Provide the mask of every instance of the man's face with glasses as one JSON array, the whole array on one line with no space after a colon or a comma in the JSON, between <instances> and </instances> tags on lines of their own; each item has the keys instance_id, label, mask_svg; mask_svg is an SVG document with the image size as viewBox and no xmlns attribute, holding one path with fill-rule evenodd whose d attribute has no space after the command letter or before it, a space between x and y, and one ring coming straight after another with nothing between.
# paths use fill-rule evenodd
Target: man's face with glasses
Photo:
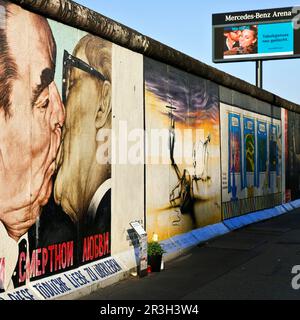
<instances>
[{"instance_id":1,"label":"man's face with glasses","mask_svg":"<svg viewBox=\"0 0 300 320\"><path fill-rule=\"evenodd\" d=\"M64 63L63 96L65 100L66 110L66 121L63 133L63 143L60 152L60 167L55 184L55 199L57 203L61 204L64 210L74 221L78 221L86 212L93 196L96 191L101 184L111 176L110 165L99 165L96 160L96 154L99 143L96 139L98 131L102 129L111 129L111 85L99 68L97 70L89 65L89 60L86 54L86 47L83 40L83 44L79 43L73 55L65 52ZM95 41L104 41L89 35L84 38L86 40L91 39ZM97 59L101 59L101 51L93 50L94 54L99 54L99 57L92 57ZM109 46L106 50L110 53L111 48Z\"/></svg>"}]
</instances>

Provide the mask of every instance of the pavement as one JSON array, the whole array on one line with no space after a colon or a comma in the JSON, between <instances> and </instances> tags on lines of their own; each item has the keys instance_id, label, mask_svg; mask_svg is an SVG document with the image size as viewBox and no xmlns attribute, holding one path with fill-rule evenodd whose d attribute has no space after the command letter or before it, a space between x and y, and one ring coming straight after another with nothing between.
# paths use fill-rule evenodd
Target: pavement
<instances>
[{"instance_id":1,"label":"pavement","mask_svg":"<svg viewBox=\"0 0 300 320\"><path fill-rule=\"evenodd\" d=\"M291 285L293 277L292 268L296 265L300 265L300 208L285 215L240 229L195 247L182 256L172 261L165 263L164 270L158 273L151 273L146 278L132 277L108 287L100 289L87 296L80 300L258 300L283 300L287 299L296 300L300 299L300 290L294 290Z\"/></svg>"}]
</instances>

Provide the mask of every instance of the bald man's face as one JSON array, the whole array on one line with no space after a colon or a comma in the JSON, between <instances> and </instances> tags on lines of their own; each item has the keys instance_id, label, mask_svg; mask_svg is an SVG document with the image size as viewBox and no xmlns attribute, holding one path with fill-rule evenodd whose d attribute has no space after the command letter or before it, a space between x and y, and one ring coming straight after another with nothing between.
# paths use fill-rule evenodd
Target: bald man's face
<instances>
[{"instance_id":1,"label":"bald man's face","mask_svg":"<svg viewBox=\"0 0 300 320\"><path fill-rule=\"evenodd\" d=\"M26 11L15 5L9 5L8 9L10 13L7 22L6 31L10 53L16 64L18 77L12 83L10 117L5 117L3 108L0 109L0 219L5 225L10 235L17 240L21 236L34 224L42 206L46 204L50 196L52 188L51 178L55 169L55 161L61 140L61 130L64 120L64 109L54 80L55 64L55 46L47 20L32 13Z\"/></svg>"}]
</instances>

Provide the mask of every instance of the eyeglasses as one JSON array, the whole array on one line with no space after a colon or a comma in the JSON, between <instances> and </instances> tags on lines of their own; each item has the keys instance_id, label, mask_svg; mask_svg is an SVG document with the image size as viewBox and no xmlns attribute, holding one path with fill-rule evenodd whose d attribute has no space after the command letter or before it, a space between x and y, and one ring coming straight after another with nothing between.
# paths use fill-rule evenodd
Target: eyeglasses
<instances>
[{"instance_id":1,"label":"eyeglasses","mask_svg":"<svg viewBox=\"0 0 300 320\"><path fill-rule=\"evenodd\" d=\"M62 91L62 99L65 106L66 104L67 96L68 82L69 72L71 67L73 67L81 70L88 73L93 76L100 80L105 81L107 80L103 74L98 71L82 60L72 55L65 50L64 49L63 64L63 70Z\"/></svg>"}]
</instances>

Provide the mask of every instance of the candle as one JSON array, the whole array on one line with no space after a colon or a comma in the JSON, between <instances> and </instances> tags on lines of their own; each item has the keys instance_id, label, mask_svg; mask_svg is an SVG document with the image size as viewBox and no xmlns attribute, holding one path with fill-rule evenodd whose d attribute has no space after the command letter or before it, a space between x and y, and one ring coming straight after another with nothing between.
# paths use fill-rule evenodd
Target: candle
<instances>
[{"instance_id":1,"label":"candle","mask_svg":"<svg viewBox=\"0 0 300 320\"><path fill-rule=\"evenodd\" d=\"M158 235L157 234L153 234L152 240L155 242L158 242Z\"/></svg>"}]
</instances>

